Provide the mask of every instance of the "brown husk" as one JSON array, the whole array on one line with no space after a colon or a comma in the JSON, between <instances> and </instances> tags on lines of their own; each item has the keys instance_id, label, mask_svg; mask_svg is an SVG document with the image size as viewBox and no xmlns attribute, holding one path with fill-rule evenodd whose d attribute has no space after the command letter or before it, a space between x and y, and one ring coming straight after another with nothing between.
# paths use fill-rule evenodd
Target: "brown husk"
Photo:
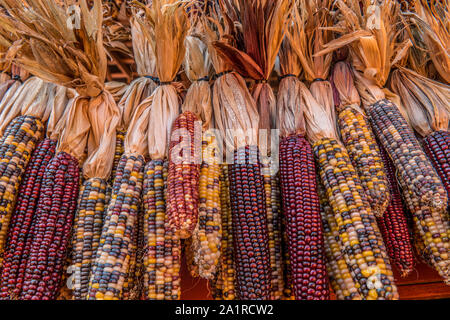
<instances>
[{"instance_id":1,"label":"brown husk","mask_svg":"<svg viewBox=\"0 0 450 320\"><path fill-rule=\"evenodd\" d=\"M171 129L173 122L179 114L180 104L180 98L178 93L179 85L173 82L183 61L185 53L185 48L184 43L189 27L189 21L183 3L177 0L157 0L152 2L151 8L142 6L145 11L145 16L152 30L143 34L150 37L153 34L156 62L156 68L159 79L162 84L156 88L152 95L149 118L148 131L148 148L151 159L164 159L167 155Z\"/></svg>"},{"instance_id":2,"label":"brown husk","mask_svg":"<svg viewBox=\"0 0 450 320\"><path fill-rule=\"evenodd\" d=\"M339 105L336 106L339 113L345 106L350 106L356 111L364 115L365 114L360 106L361 100L358 92L354 84L352 69L349 63L345 62L339 62L334 65L332 76L332 81L338 93L339 97Z\"/></svg>"},{"instance_id":3,"label":"brown husk","mask_svg":"<svg viewBox=\"0 0 450 320\"><path fill-rule=\"evenodd\" d=\"M126 92L128 88L128 84L127 84L123 82L115 81L105 82L105 90L112 94L114 101L118 104Z\"/></svg>"},{"instance_id":4,"label":"brown husk","mask_svg":"<svg viewBox=\"0 0 450 320\"><path fill-rule=\"evenodd\" d=\"M413 71L406 68L398 68L392 72L389 83L391 88L401 99L403 103L404 112L407 116L412 127L424 138L435 131L444 130L448 130L449 122L449 116L450 86L431 80Z\"/></svg>"},{"instance_id":5,"label":"brown husk","mask_svg":"<svg viewBox=\"0 0 450 320\"><path fill-rule=\"evenodd\" d=\"M185 100L182 107L182 111L189 111L195 114L202 122L202 126L205 131L213 127L212 118L212 106L211 89L208 81L198 81L196 80L211 76L212 70L212 66L207 46L201 39L195 36L188 36L185 41L186 49L186 55L184 61L184 70L191 83L186 95Z\"/></svg>"}]
</instances>

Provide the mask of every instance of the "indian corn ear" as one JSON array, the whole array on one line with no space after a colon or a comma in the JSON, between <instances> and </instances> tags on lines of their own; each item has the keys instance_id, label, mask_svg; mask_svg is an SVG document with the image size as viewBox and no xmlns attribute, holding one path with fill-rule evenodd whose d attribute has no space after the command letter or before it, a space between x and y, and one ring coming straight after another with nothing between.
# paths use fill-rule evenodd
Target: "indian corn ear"
<instances>
[{"instance_id":1,"label":"indian corn ear","mask_svg":"<svg viewBox=\"0 0 450 320\"><path fill-rule=\"evenodd\" d=\"M194 134L195 122L199 120L194 113L187 111L181 114L174 122L172 128L172 137L169 150L170 154L169 159L168 193L167 204L167 217L169 228L178 236L182 239L190 237L196 225L198 217L198 205L199 197L198 192L200 165L195 162L195 139ZM190 138L189 144L184 143L181 157L174 150L185 139L187 134Z\"/></svg>"},{"instance_id":2,"label":"indian corn ear","mask_svg":"<svg viewBox=\"0 0 450 320\"><path fill-rule=\"evenodd\" d=\"M37 145L32 155L20 185L15 208L12 215L5 246L3 265L0 277L0 297L3 299L17 299L20 293L23 283L23 279L32 239L33 232L31 227L35 220L35 215L39 198L41 193L41 188L46 167L54 156L57 140L45 139Z\"/></svg>"},{"instance_id":3,"label":"indian corn ear","mask_svg":"<svg viewBox=\"0 0 450 320\"><path fill-rule=\"evenodd\" d=\"M314 160L310 145L303 136L297 134L282 138L280 145L280 172L283 210L286 218L286 229L290 262L290 272L292 279L293 292L297 300L329 300L329 290L324 251L324 244L319 205L319 199L317 195Z\"/></svg>"},{"instance_id":4,"label":"indian corn ear","mask_svg":"<svg viewBox=\"0 0 450 320\"><path fill-rule=\"evenodd\" d=\"M319 166L319 174L326 190L327 197L334 213L339 232L339 241L344 253L344 258L363 299L382 299L391 300L397 298L397 290L393 278L386 251L376 224L375 217L367 201L358 176L349 158L347 151L334 139L321 138L312 147Z\"/></svg>"},{"instance_id":5,"label":"indian corn ear","mask_svg":"<svg viewBox=\"0 0 450 320\"><path fill-rule=\"evenodd\" d=\"M425 151L427 154L438 174L446 189L448 197L450 194L450 132L441 130L433 133L427 136L423 141Z\"/></svg>"}]
</instances>

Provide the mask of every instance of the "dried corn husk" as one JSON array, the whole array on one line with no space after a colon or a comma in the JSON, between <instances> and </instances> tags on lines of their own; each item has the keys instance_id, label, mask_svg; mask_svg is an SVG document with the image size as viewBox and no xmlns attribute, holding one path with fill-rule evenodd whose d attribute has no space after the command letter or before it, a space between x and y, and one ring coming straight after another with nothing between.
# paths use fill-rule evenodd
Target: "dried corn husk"
<instances>
[{"instance_id":1,"label":"dried corn husk","mask_svg":"<svg viewBox=\"0 0 450 320\"><path fill-rule=\"evenodd\" d=\"M125 42L132 39L129 19L130 11L125 1L121 4L120 8L114 6L112 2L103 2L103 21L102 28L103 26L104 43L105 47L109 54L116 52L126 56L132 57L133 55L131 51Z\"/></svg>"},{"instance_id":2,"label":"dried corn husk","mask_svg":"<svg viewBox=\"0 0 450 320\"><path fill-rule=\"evenodd\" d=\"M111 93L116 103L118 104L126 92L128 88L128 84L121 82L115 81L105 82L105 90Z\"/></svg>"},{"instance_id":3,"label":"dried corn husk","mask_svg":"<svg viewBox=\"0 0 450 320\"><path fill-rule=\"evenodd\" d=\"M71 106L74 97L72 96L73 94L70 90L65 87L61 86L57 86L54 97L52 109L49 117L47 123L47 130L46 132L47 138L57 141L64 127L65 120L70 106Z\"/></svg>"},{"instance_id":4,"label":"dried corn husk","mask_svg":"<svg viewBox=\"0 0 450 320\"><path fill-rule=\"evenodd\" d=\"M175 78L184 58L185 50L184 42L189 28L189 21L184 7L180 1L176 0L158 0L152 2L151 8L142 6L145 11L145 17L150 28L150 31L144 33L149 42L153 43L155 52L156 64L156 68L160 83L151 96L151 102L148 129L148 146L151 159L164 159L168 154L168 148L172 124L178 115L180 110L179 84L174 83ZM144 100L144 103L149 103Z\"/></svg>"}]
</instances>

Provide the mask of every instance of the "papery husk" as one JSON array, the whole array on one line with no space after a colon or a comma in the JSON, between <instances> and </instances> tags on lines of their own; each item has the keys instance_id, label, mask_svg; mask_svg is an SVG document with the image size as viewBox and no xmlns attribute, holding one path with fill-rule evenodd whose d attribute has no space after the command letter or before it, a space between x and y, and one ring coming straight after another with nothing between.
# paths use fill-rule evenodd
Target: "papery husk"
<instances>
[{"instance_id":1,"label":"papery husk","mask_svg":"<svg viewBox=\"0 0 450 320\"><path fill-rule=\"evenodd\" d=\"M32 77L27 80L19 87L15 91L11 91L11 96L9 96L9 91L2 101L0 108L1 111L0 116L0 133L2 134L11 121L18 116L22 115L22 111L31 108L32 110L37 106L42 106L43 99L47 96L44 93L48 87L48 83L36 77Z\"/></svg>"},{"instance_id":2,"label":"papery husk","mask_svg":"<svg viewBox=\"0 0 450 320\"><path fill-rule=\"evenodd\" d=\"M173 82L183 61L185 53L185 47L184 43L189 27L189 21L185 9L180 1L176 0L157 0L152 2L152 7L142 7L145 11L145 16L149 24L154 35L154 43L156 62L156 69L161 85L156 88L152 95L149 119L148 132L148 145L150 158L154 160L159 159L164 159L168 154L168 148L172 124L179 113L180 105L180 98L178 94L178 89L179 85Z\"/></svg>"},{"instance_id":3,"label":"papery husk","mask_svg":"<svg viewBox=\"0 0 450 320\"><path fill-rule=\"evenodd\" d=\"M305 84L301 82L300 84L301 90L301 96L302 102L305 107L305 112L304 110L306 125L306 135L311 144L313 144L317 141L324 138L330 138L340 142L337 131L335 120L325 106L317 101L308 89Z\"/></svg>"},{"instance_id":4,"label":"papery husk","mask_svg":"<svg viewBox=\"0 0 450 320\"><path fill-rule=\"evenodd\" d=\"M310 91L313 96L316 100L326 111L332 119L336 119L336 113L334 105L334 98L332 86L329 81L314 81L310 86Z\"/></svg>"},{"instance_id":5,"label":"papery husk","mask_svg":"<svg viewBox=\"0 0 450 320\"><path fill-rule=\"evenodd\" d=\"M392 72L389 83L390 87L401 99L403 103L402 106L409 122L416 132L425 137L431 134L435 131L448 130L450 115L449 111L450 91L450 86L428 79L413 71L406 68L398 68Z\"/></svg>"},{"instance_id":6,"label":"papery husk","mask_svg":"<svg viewBox=\"0 0 450 320\"><path fill-rule=\"evenodd\" d=\"M337 106L339 113L342 109L347 106L352 106L353 109L362 114L364 114L363 110L360 108L361 100L358 92L354 84L352 72L350 64L345 62L339 62L334 65L334 68L332 74L333 83L339 95L339 103Z\"/></svg>"},{"instance_id":7,"label":"papery husk","mask_svg":"<svg viewBox=\"0 0 450 320\"><path fill-rule=\"evenodd\" d=\"M87 112L91 127L88 142L88 157L83 166L83 174L86 179L93 178L100 178L106 181L110 174L114 159L116 135L116 129L121 119L121 113L111 93L104 91L99 97L89 99L88 112Z\"/></svg>"},{"instance_id":8,"label":"papery husk","mask_svg":"<svg viewBox=\"0 0 450 320\"><path fill-rule=\"evenodd\" d=\"M72 100L70 105L66 106L69 108L65 117L64 126L59 139L56 151L56 153L63 152L68 153L78 160L81 165L85 158L85 149L87 144L90 128L89 116L88 115L89 100L82 96L77 96Z\"/></svg>"},{"instance_id":9,"label":"papery husk","mask_svg":"<svg viewBox=\"0 0 450 320\"><path fill-rule=\"evenodd\" d=\"M7 8L8 12L13 18L13 23L19 38L9 50L9 60L14 59L15 64L46 81L76 89L81 96L97 97L103 90L107 67L106 53L103 46L102 27L102 6L100 0L91 1L93 8L89 10L86 0L78 1L80 12L69 10L69 3L54 1L22 0L0 0L0 4ZM80 28L75 28L67 21L73 21L73 19L80 21Z\"/></svg>"},{"instance_id":10,"label":"papery husk","mask_svg":"<svg viewBox=\"0 0 450 320\"><path fill-rule=\"evenodd\" d=\"M17 99L17 97L16 92L21 89L22 83L19 82L21 81L14 81L14 82L11 86L4 94L1 100L0 101L0 128L3 128L3 130L0 129L0 134L2 134L5 127L3 124L4 120L10 109L13 104L13 100L12 102L11 99Z\"/></svg>"},{"instance_id":11,"label":"papery husk","mask_svg":"<svg viewBox=\"0 0 450 320\"><path fill-rule=\"evenodd\" d=\"M11 79L4 79L6 78L5 76L1 77L0 75L0 102L7 91L8 91L10 87L12 87L15 82L16 84L16 81ZM5 75L9 77L10 76L3 73L1 74L4 75Z\"/></svg>"},{"instance_id":12,"label":"papery husk","mask_svg":"<svg viewBox=\"0 0 450 320\"><path fill-rule=\"evenodd\" d=\"M63 123L69 107L72 102L69 97L68 88L61 86L57 86L55 92L55 96L53 101L53 105L47 123L47 130L46 134L48 139L57 140L60 134L63 129Z\"/></svg>"},{"instance_id":13,"label":"papery husk","mask_svg":"<svg viewBox=\"0 0 450 320\"><path fill-rule=\"evenodd\" d=\"M186 95L182 108L182 112L189 111L195 114L202 122L202 126L203 130L207 130L213 126L212 119L212 108L211 89L208 80L197 81L200 79L209 79L212 70L212 66L207 46L201 39L195 36L187 36L185 41L186 49L186 55L184 61L184 70L191 83Z\"/></svg>"},{"instance_id":14,"label":"papery husk","mask_svg":"<svg viewBox=\"0 0 450 320\"><path fill-rule=\"evenodd\" d=\"M132 57L133 55L131 51L125 42L131 40L131 34L129 18L130 10L126 2L122 2L120 8L114 5L110 2L103 2L103 21L102 28L103 26L104 44L109 55L112 52L118 52L125 56Z\"/></svg>"},{"instance_id":15,"label":"papery husk","mask_svg":"<svg viewBox=\"0 0 450 320\"><path fill-rule=\"evenodd\" d=\"M417 26L417 31L420 35L426 47L430 52L429 56L440 75L447 83L450 83L450 22L450 5L448 0L442 1L430 0L432 1L418 0L414 0L414 9L415 13L407 15L411 18L409 20Z\"/></svg>"},{"instance_id":16,"label":"papery husk","mask_svg":"<svg viewBox=\"0 0 450 320\"><path fill-rule=\"evenodd\" d=\"M138 156L142 156L146 157L148 154L148 138L147 138L149 122L150 109L152 102L153 95L146 99L140 104L136 108L132 118L129 124L129 129L126 134L124 140L124 154L129 156L133 155Z\"/></svg>"},{"instance_id":17,"label":"papery husk","mask_svg":"<svg viewBox=\"0 0 450 320\"><path fill-rule=\"evenodd\" d=\"M115 102L118 103L121 99L127 90L129 85L123 82L115 81L105 82L105 90L112 94L113 97Z\"/></svg>"}]
</instances>

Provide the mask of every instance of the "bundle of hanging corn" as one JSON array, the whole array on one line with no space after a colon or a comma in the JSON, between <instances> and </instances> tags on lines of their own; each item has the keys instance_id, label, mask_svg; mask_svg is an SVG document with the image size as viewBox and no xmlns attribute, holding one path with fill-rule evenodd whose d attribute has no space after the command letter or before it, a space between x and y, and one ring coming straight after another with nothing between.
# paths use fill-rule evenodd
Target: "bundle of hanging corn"
<instances>
[{"instance_id":1,"label":"bundle of hanging corn","mask_svg":"<svg viewBox=\"0 0 450 320\"><path fill-rule=\"evenodd\" d=\"M251 66L232 58L233 52L238 56L242 55L229 43L236 40L230 34L237 34L236 26L230 17L231 11L222 11L214 17L208 19L209 24L205 26L210 52L216 73L213 89L213 102L215 123L226 143L227 158L230 162L228 172L230 187L234 260L236 283L236 295L238 299L270 299L271 275L270 258L265 195L257 140L259 117L255 102L247 88L244 80L237 72ZM226 22L225 27L220 21ZM231 2L226 3L231 6Z\"/></svg>"},{"instance_id":2,"label":"bundle of hanging corn","mask_svg":"<svg viewBox=\"0 0 450 320\"><path fill-rule=\"evenodd\" d=\"M51 111L47 125L47 136L37 146L31 157L20 185L17 198L8 231L5 246L3 267L1 271L0 290L0 297L3 299L17 299L21 291L24 274L30 252L31 242L34 234L33 227L36 223L36 214L37 206L41 191L42 182L45 170L48 164L54 155L58 138L62 130L65 119L63 115L68 104L67 88L59 86L54 86L49 95L48 102L50 105Z\"/></svg>"},{"instance_id":3,"label":"bundle of hanging corn","mask_svg":"<svg viewBox=\"0 0 450 320\"><path fill-rule=\"evenodd\" d=\"M379 148L364 112L360 106L360 98L353 81L352 70L348 63L340 62L335 64L332 76L332 80L338 102L336 104L339 113L338 118L339 129L345 146L363 184L364 190L369 199L376 199L376 190L382 195L389 194L388 190L382 190L395 188L394 192L397 191L396 181L389 181L385 172L384 162ZM394 194L389 201L383 216L377 216L377 221L391 260L405 277L413 269L413 253L405 214L398 204L398 194ZM376 210L372 203L372 209Z\"/></svg>"},{"instance_id":4,"label":"bundle of hanging corn","mask_svg":"<svg viewBox=\"0 0 450 320\"><path fill-rule=\"evenodd\" d=\"M403 13L415 27L415 34L414 39L418 39L425 47L428 57L433 63L435 69L438 73L442 82L450 83L450 58L448 53L450 49L450 26L448 22L450 19L450 5L449 1L440 1L434 0L430 1L422 0L413 0L414 11ZM422 65L427 60L417 61Z\"/></svg>"},{"instance_id":5,"label":"bundle of hanging corn","mask_svg":"<svg viewBox=\"0 0 450 320\"><path fill-rule=\"evenodd\" d=\"M199 198L197 223L194 229L186 251L193 257L189 266L193 275L208 279L212 279L216 273L220 255L222 230L221 225L220 186L220 164L218 144L213 129L211 88L209 84L212 68L207 46L199 37L203 32L199 22L190 32L185 41L186 49L186 55L184 61L184 70L191 83L182 107L182 112L191 112L201 121L196 125L197 130L202 130L201 161L198 185L198 194Z\"/></svg>"},{"instance_id":6,"label":"bundle of hanging corn","mask_svg":"<svg viewBox=\"0 0 450 320\"><path fill-rule=\"evenodd\" d=\"M284 39L279 55L280 63L280 74L281 78L278 93L278 119L281 137L280 146L280 171L281 193L287 239L287 247L289 259L289 271L293 293L297 300L305 299L329 299L329 291L324 252L324 244L320 219L319 202L316 187L316 171L311 147L305 136L304 106L300 94L301 86L298 77L301 71L300 59L292 47L298 46L299 25L294 23L287 28L289 36ZM314 263L314 275L310 268Z\"/></svg>"},{"instance_id":7,"label":"bundle of hanging corn","mask_svg":"<svg viewBox=\"0 0 450 320\"><path fill-rule=\"evenodd\" d=\"M359 2L355 0L346 4L342 1L336 2L342 14L341 27L336 30L347 34L325 45L325 49L317 54L322 54L343 46L349 45L354 68L358 71L355 75L357 88L360 94L365 109L375 134L393 161L397 173L398 181L417 228L428 251L432 255L434 267L446 280L449 276L449 262L448 251L449 245L448 228L441 218L442 214L447 208L447 194L445 188L420 145L417 139L396 104L400 104L399 98L394 94L386 89L382 89L386 82L391 68L405 56L411 43L409 39L399 42L397 38L398 33L395 26L398 15L398 4L392 0L385 0L382 5L370 6L369 1L363 3L363 8L361 12ZM373 20L371 9L378 13L379 19Z\"/></svg>"},{"instance_id":8,"label":"bundle of hanging corn","mask_svg":"<svg viewBox=\"0 0 450 320\"><path fill-rule=\"evenodd\" d=\"M353 166L346 150L338 140L334 120L329 111L322 105L317 102L305 85L301 84L302 101L306 104L305 118L308 139L313 143L313 151L318 164L320 178L326 190L326 194L333 211L339 234L338 239L342 254L362 299L397 299L398 295L388 257L381 235L376 222L375 215L372 211L356 171Z\"/></svg>"}]
</instances>

